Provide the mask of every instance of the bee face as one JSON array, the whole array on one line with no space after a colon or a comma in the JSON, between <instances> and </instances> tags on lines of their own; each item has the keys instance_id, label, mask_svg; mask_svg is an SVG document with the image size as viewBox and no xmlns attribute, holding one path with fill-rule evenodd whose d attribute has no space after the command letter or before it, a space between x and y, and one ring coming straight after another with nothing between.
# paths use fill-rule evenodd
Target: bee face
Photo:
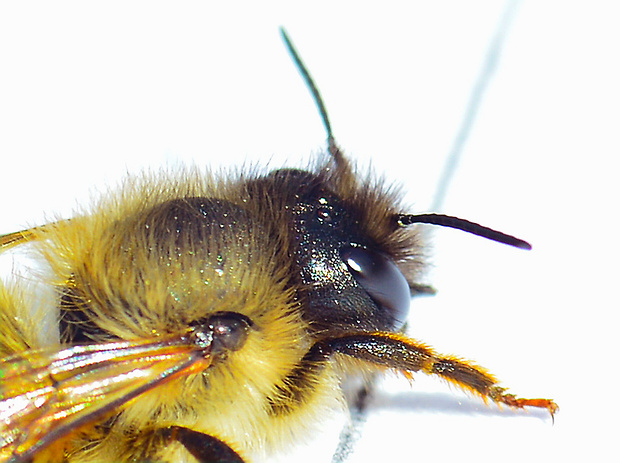
<instances>
[{"instance_id":1,"label":"bee face","mask_svg":"<svg viewBox=\"0 0 620 463\"><path fill-rule=\"evenodd\" d=\"M409 293L419 288L423 249L417 229L400 225L397 214L409 212L388 185L327 154L306 169L249 170L245 173L213 174L199 170L172 169L167 173L130 177L118 193L107 195L91 208L33 233L38 250L51 266L52 276L47 282L56 289L61 341L67 345L105 345L121 341L174 338L185 348L196 341L178 341L186 330L200 329L210 351L200 350L209 365L151 387L134 401L106 411L106 415L50 444L48 456L78 461L145 459L176 461L190 454L202 462L213 456L200 453L208 444L218 448L218 457L247 458L307 425L322 409L339 401L338 384L344 372L390 369L409 375L417 371L439 376L473 393L518 407L529 405L555 410L553 402L521 402L496 388L494 378L475 366L439 354L399 333L408 314ZM5 307L11 299L23 306L22 299L4 296ZM165 355L181 356L180 347ZM37 347L24 333L20 338Z\"/></svg>"},{"instance_id":2,"label":"bee face","mask_svg":"<svg viewBox=\"0 0 620 463\"><path fill-rule=\"evenodd\" d=\"M283 236L289 236L288 252L294 263L294 273L299 296L303 301L303 318L309 322L312 330L324 332L346 332L352 328L378 331L399 329L404 323L408 311L411 288L416 278L416 271L422 264L416 260L419 245L415 234L399 227L395 217L398 200L384 191L384 186L372 179L362 182L351 176L351 172L341 172L333 162L329 160L317 173L287 169L274 171L265 178L252 183L249 187L255 197L283 198L280 209L286 213L277 220L287 229Z\"/></svg>"}]
</instances>

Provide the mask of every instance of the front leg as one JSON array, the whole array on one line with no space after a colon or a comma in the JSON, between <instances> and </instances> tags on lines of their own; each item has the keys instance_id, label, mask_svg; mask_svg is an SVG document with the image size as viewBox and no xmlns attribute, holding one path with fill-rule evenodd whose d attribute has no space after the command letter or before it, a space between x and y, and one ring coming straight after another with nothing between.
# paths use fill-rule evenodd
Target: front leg
<instances>
[{"instance_id":1,"label":"front leg","mask_svg":"<svg viewBox=\"0 0 620 463\"><path fill-rule=\"evenodd\" d=\"M311 349L313 356L326 358L337 353L347 355L374 364L397 370L410 378L412 372L422 371L427 374L436 375L465 390L481 396L485 401L489 399L495 402L517 408L522 408L528 406L547 409L553 418L559 407L550 399L525 399L506 393L506 389L498 386L496 378L484 369L467 361L455 357L438 355L428 346L398 334L378 332L379 333L363 333L338 337L319 342Z\"/></svg>"}]
</instances>

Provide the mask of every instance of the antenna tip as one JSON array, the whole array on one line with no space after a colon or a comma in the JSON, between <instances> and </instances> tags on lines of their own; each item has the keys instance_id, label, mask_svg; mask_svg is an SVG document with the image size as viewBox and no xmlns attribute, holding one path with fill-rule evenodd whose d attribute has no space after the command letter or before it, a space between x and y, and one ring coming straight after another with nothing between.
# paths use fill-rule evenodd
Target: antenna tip
<instances>
[{"instance_id":1,"label":"antenna tip","mask_svg":"<svg viewBox=\"0 0 620 463\"><path fill-rule=\"evenodd\" d=\"M527 250L532 250L532 248L531 244L523 240L517 239L517 241L512 245L520 249Z\"/></svg>"}]
</instances>

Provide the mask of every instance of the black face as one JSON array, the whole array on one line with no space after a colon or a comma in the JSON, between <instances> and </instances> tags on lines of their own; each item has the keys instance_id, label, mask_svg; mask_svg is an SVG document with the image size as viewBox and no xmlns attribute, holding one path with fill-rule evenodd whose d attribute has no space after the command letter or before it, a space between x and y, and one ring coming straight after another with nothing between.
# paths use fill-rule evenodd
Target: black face
<instances>
[{"instance_id":1,"label":"black face","mask_svg":"<svg viewBox=\"0 0 620 463\"><path fill-rule=\"evenodd\" d=\"M284 169L275 171L264 179L266 185L271 184L280 195L284 192L289 201L285 207L290 222L293 256L299 274L297 281L303 301L303 315L313 330L322 332L381 331L395 331L403 327L408 313L411 294L409 284L392 259L369 237L365 235L361 214L327 188L319 175L305 171Z\"/></svg>"}]
</instances>

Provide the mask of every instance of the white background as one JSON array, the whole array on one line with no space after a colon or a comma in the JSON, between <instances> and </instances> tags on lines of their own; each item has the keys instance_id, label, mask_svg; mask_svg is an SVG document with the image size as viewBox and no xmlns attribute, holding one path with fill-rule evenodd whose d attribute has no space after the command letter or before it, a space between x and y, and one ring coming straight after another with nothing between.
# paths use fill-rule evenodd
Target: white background
<instances>
[{"instance_id":1,"label":"white background","mask_svg":"<svg viewBox=\"0 0 620 463\"><path fill-rule=\"evenodd\" d=\"M501 2L323 2L315 1L303 7L286 2L177 2L40 2L2 2L0 17L0 234L41 223L53 213L69 218L74 207L129 172L182 162L210 165L238 165L245 161L297 165L324 146L325 135L310 97L282 45L277 27L286 26L323 93L338 141L348 154L405 186L415 211L428 211L444 164L453 144L497 28L505 34L501 55L465 144L442 211L492 226L530 240L535 249L526 253L454 231L442 230L432 233L432 268L426 279L440 291L437 297L413 301L410 334L442 351L477 360L520 396L553 397L562 408L553 425L543 412L518 413L485 406L433 379L417 378L412 389L404 379L391 378L380 386L352 461L566 461L608 461L617 458L617 374L618 186L620 75L618 68L619 15L614 2L523 1L514 5ZM339 432L326 426L326 432L282 460L329 461ZM512 9L507 22L500 28L506 9Z\"/></svg>"}]
</instances>

